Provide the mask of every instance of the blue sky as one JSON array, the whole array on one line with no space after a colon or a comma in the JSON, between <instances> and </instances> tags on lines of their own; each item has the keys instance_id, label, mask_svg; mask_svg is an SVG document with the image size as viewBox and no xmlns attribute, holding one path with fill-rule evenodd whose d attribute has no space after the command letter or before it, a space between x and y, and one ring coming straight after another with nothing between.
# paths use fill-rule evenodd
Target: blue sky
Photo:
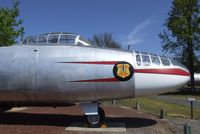
<instances>
[{"instance_id":1,"label":"blue sky","mask_svg":"<svg viewBox=\"0 0 200 134\"><path fill-rule=\"evenodd\" d=\"M150 52L155 53L162 54L161 41L157 35L164 29L163 25L171 6L171 0L20 0L20 18L24 19L25 35L35 35L50 32L56 32L60 31L65 32L72 32L80 34L85 38L89 38L96 33L111 32L116 40L122 44L123 48L127 48L127 45L133 45L131 49ZM0 6L12 7L12 0L0 0Z\"/></svg>"}]
</instances>

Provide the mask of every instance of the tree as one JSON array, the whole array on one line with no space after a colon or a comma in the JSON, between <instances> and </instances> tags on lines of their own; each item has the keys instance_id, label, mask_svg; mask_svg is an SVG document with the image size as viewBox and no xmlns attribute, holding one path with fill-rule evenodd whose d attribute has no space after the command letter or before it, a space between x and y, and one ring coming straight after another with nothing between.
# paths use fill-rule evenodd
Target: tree
<instances>
[{"instance_id":1,"label":"tree","mask_svg":"<svg viewBox=\"0 0 200 134\"><path fill-rule=\"evenodd\" d=\"M96 34L92 37L93 38L88 40L93 43L93 44L98 46L101 47L116 48L120 48L121 44L120 46L120 43L119 43L113 39L113 37L111 33L107 33L108 32L104 33Z\"/></svg>"},{"instance_id":2,"label":"tree","mask_svg":"<svg viewBox=\"0 0 200 134\"><path fill-rule=\"evenodd\" d=\"M191 76L191 80L192 90L194 90L195 89L194 84L194 71L200 71L200 60L199 62L200 56L200 5L198 4L198 0L173 0L171 9L168 14L169 16L166 20L166 21L164 25L168 29L166 29L161 33L159 35L162 40L162 47L164 52L168 52L176 57L176 59L186 65L189 69Z\"/></svg>"},{"instance_id":3,"label":"tree","mask_svg":"<svg viewBox=\"0 0 200 134\"><path fill-rule=\"evenodd\" d=\"M23 21L22 19L18 19L19 13L19 1L13 1L13 7L11 8L6 8L0 7L0 46L8 46L13 44L16 43L17 38L21 37L22 38L24 34L24 28L19 26L23 23Z\"/></svg>"}]
</instances>

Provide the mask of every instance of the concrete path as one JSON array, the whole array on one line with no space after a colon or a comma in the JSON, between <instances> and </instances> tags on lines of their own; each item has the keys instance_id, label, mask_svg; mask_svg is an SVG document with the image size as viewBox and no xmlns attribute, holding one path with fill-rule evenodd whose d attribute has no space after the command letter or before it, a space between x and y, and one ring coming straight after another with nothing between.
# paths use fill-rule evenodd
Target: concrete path
<instances>
[{"instance_id":1,"label":"concrete path","mask_svg":"<svg viewBox=\"0 0 200 134\"><path fill-rule=\"evenodd\" d=\"M172 103L183 105L190 106L190 103L185 99L181 98L177 98L169 96L160 95L158 96L153 96L152 98L161 100ZM194 107L196 108L200 108L200 101L199 100L195 102L194 103Z\"/></svg>"},{"instance_id":2,"label":"concrete path","mask_svg":"<svg viewBox=\"0 0 200 134\"><path fill-rule=\"evenodd\" d=\"M169 121L172 125L174 124L179 127L182 128L183 128L183 127L187 122L187 125L191 127L192 133L193 134L199 134L200 121L188 119L181 118L175 117L171 117L170 116ZM152 98L156 99L161 100L172 103L177 104L188 106L190 106L190 104L186 99L180 98L176 98L169 96L159 95L161 96L153 96ZM194 103L194 107L196 108L200 108L200 102L199 100L195 102Z\"/></svg>"},{"instance_id":3,"label":"concrete path","mask_svg":"<svg viewBox=\"0 0 200 134\"><path fill-rule=\"evenodd\" d=\"M174 125L173 124L177 126L178 127L183 128L186 123L187 123L187 125L191 127L191 133L194 134L199 134L200 133L199 130L200 125L200 121L188 119L181 118L175 117L177 118L174 117L172 117L170 118L169 119L170 124Z\"/></svg>"}]
</instances>

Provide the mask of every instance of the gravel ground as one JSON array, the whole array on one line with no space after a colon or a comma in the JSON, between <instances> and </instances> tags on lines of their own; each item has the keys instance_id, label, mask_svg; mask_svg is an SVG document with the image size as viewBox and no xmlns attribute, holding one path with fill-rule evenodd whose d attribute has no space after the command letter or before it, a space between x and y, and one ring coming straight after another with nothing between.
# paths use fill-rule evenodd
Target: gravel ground
<instances>
[{"instance_id":1,"label":"gravel ground","mask_svg":"<svg viewBox=\"0 0 200 134\"><path fill-rule=\"evenodd\" d=\"M69 134L84 134L89 133L94 134L104 134L97 132L81 132L65 131L64 129L72 123L75 122L84 121L83 114L80 110L79 106L75 106L65 107L51 108L47 107L34 107L23 109L20 111L15 110L7 112L3 114L0 114L0 134ZM128 108L117 107L111 106L102 106L106 114L106 122L125 122L127 130L126 134L130 134L134 133L141 134L176 134L183 133L181 129L175 126L169 125L168 121L158 119L156 116L132 109Z\"/></svg>"}]
</instances>

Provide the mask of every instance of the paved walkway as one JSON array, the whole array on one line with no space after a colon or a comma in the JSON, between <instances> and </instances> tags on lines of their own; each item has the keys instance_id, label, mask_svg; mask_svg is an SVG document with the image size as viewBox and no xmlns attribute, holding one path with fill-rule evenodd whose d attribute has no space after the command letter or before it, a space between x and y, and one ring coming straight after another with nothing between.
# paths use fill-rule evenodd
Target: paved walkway
<instances>
[{"instance_id":1,"label":"paved walkway","mask_svg":"<svg viewBox=\"0 0 200 134\"><path fill-rule=\"evenodd\" d=\"M186 124L189 126L191 126L192 132L192 134L198 134L200 133L199 129L200 125L200 121L188 119L181 118L175 117L170 117L169 120L170 123L175 124L175 125L183 128L184 124L188 123ZM152 98L161 100L172 103L177 104L188 106L190 106L190 103L185 99L181 98L177 98L169 96L159 95L161 96L153 96ZM194 103L194 107L196 108L200 108L200 102L199 100L195 102Z\"/></svg>"},{"instance_id":2,"label":"paved walkway","mask_svg":"<svg viewBox=\"0 0 200 134\"><path fill-rule=\"evenodd\" d=\"M199 128L200 126L200 121L188 119L180 118L176 117L175 119L175 117L171 117L170 119L169 117L169 123L173 125L173 124L177 126L178 127L182 128L183 130L183 126L186 124L191 127L191 130L192 134L199 134L200 132Z\"/></svg>"},{"instance_id":3,"label":"paved walkway","mask_svg":"<svg viewBox=\"0 0 200 134\"><path fill-rule=\"evenodd\" d=\"M177 98L169 96L159 95L161 96L153 96L152 98L161 100L166 101L172 103L183 105L190 106L190 103L185 99L181 98ZM200 101L199 100L193 103L195 108L200 108Z\"/></svg>"}]
</instances>

